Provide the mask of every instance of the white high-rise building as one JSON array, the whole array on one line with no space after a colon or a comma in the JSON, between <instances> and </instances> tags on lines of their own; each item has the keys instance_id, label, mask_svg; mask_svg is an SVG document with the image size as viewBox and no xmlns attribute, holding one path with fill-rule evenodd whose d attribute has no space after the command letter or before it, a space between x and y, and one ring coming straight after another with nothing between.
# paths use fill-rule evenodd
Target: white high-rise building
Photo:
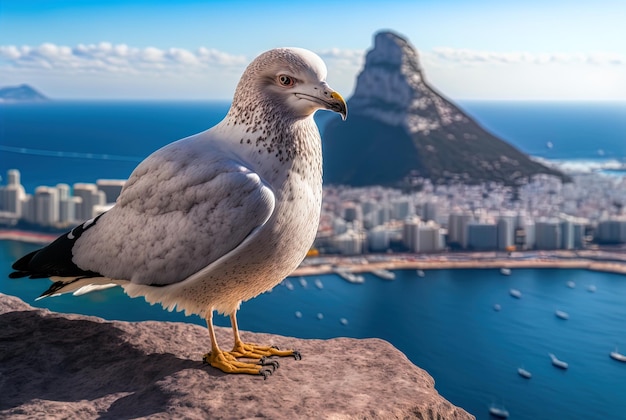
<instances>
[{"instance_id":1,"label":"white high-rise building","mask_svg":"<svg viewBox=\"0 0 626 420\"><path fill-rule=\"evenodd\" d=\"M412 252L436 252L444 249L444 241L440 226L436 223L432 221L424 223L416 216L405 221L403 228L403 244Z\"/></svg>"},{"instance_id":2,"label":"white high-rise building","mask_svg":"<svg viewBox=\"0 0 626 420\"><path fill-rule=\"evenodd\" d=\"M491 250L497 249L498 243L498 226L494 223L470 222L467 226L467 248L478 251Z\"/></svg>"},{"instance_id":3,"label":"white high-rise building","mask_svg":"<svg viewBox=\"0 0 626 420\"><path fill-rule=\"evenodd\" d=\"M36 189L34 198L35 216L35 222L44 226L51 226L56 225L59 221L59 197L58 190L55 188L44 186L40 186Z\"/></svg>"},{"instance_id":4,"label":"white high-rise building","mask_svg":"<svg viewBox=\"0 0 626 420\"><path fill-rule=\"evenodd\" d=\"M368 231L367 234L369 249L372 252L385 252L389 249L390 241L390 233L388 229L384 226L380 225Z\"/></svg>"},{"instance_id":5,"label":"white high-rise building","mask_svg":"<svg viewBox=\"0 0 626 420\"><path fill-rule=\"evenodd\" d=\"M19 170L13 169L7 171L7 179L8 183L6 186L0 187L0 211L6 212L17 219L22 218L22 206L26 196L24 188L21 184Z\"/></svg>"},{"instance_id":6,"label":"white high-rise building","mask_svg":"<svg viewBox=\"0 0 626 420\"><path fill-rule=\"evenodd\" d=\"M452 244L456 244L463 248L467 248L468 242L468 231L467 227L473 217L470 211L463 212L454 212L449 214L448 231L448 242Z\"/></svg>"},{"instance_id":7,"label":"white high-rise building","mask_svg":"<svg viewBox=\"0 0 626 420\"><path fill-rule=\"evenodd\" d=\"M535 248L541 250L550 250L559 249L561 245L561 230L560 221L557 219L543 219L536 222L535 227Z\"/></svg>"},{"instance_id":8,"label":"white high-rise building","mask_svg":"<svg viewBox=\"0 0 626 420\"><path fill-rule=\"evenodd\" d=\"M365 242L365 234L351 229L342 234L335 237L332 242L337 251L342 254L347 255L357 255L362 254Z\"/></svg>"},{"instance_id":9,"label":"white high-rise building","mask_svg":"<svg viewBox=\"0 0 626 420\"><path fill-rule=\"evenodd\" d=\"M415 247L415 252L436 252L444 249L444 241L440 226L436 222L430 221L422 224L418 227L417 239L414 243Z\"/></svg>"},{"instance_id":10,"label":"white high-rise building","mask_svg":"<svg viewBox=\"0 0 626 420\"><path fill-rule=\"evenodd\" d=\"M410 250L414 252L413 246L415 238L418 233L418 228L421 223L420 217L415 216L411 217L404 221L403 226L403 230L402 241L404 246Z\"/></svg>"},{"instance_id":11,"label":"white high-rise building","mask_svg":"<svg viewBox=\"0 0 626 420\"><path fill-rule=\"evenodd\" d=\"M498 234L497 248L500 250L506 250L514 245L515 233L515 216L511 215L503 215L499 217L497 224L497 236Z\"/></svg>"},{"instance_id":12,"label":"white high-rise building","mask_svg":"<svg viewBox=\"0 0 626 420\"><path fill-rule=\"evenodd\" d=\"M609 244L626 243L626 217L611 217L610 219L599 221L595 236L598 242Z\"/></svg>"},{"instance_id":13,"label":"white high-rise building","mask_svg":"<svg viewBox=\"0 0 626 420\"><path fill-rule=\"evenodd\" d=\"M439 212L437 203L433 201L429 201L425 203L424 204L422 208L422 213L421 215L423 220L427 222L432 220L433 221L437 221L438 214Z\"/></svg>"}]
</instances>

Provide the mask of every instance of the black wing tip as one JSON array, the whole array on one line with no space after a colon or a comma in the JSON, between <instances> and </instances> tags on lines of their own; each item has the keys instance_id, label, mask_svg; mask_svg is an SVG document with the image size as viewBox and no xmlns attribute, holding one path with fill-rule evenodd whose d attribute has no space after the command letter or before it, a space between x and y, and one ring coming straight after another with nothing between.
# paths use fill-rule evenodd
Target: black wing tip
<instances>
[{"instance_id":1,"label":"black wing tip","mask_svg":"<svg viewBox=\"0 0 626 420\"><path fill-rule=\"evenodd\" d=\"M34 251L27 254L23 256L16 261L12 264L12 268L17 271L29 272L29 266L32 259L41 249L38 250Z\"/></svg>"},{"instance_id":2,"label":"black wing tip","mask_svg":"<svg viewBox=\"0 0 626 420\"><path fill-rule=\"evenodd\" d=\"M20 271L17 271L9 273L8 277L11 279L15 279L22 278L29 276L29 274L28 272Z\"/></svg>"}]
</instances>

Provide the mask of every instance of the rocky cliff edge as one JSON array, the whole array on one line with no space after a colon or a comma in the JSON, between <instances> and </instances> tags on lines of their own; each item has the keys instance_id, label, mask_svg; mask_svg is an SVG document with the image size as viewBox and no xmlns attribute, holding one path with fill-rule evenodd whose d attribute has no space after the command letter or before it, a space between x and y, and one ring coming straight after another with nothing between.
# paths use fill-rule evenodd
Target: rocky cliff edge
<instances>
[{"instance_id":1,"label":"rocky cliff edge","mask_svg":"<svg viewBox=\"0 0 626 420\"><path fill-rule=\"evenodd\" d=\"M56 313L32 307L17 298L0 294L0 418L39 418L123 419L132 418L209 418L214 419L263 418L281 419L310 418L343 419L370 418L399 419L470 419L474 417L444 399L435 389L432 377L409 361L401 352L384 340L339 338L326 340L308 340L265 334L242 332L245 340L301 350L303 360L282 359L280 368L266 380L259 376L227 375L200 362L202 354L210 348L207 329L193 324L162 322L120 322L79 315ZM232 346L231 329L216 327L217 340L225 346Z\"/></svg>"}]
</instances>

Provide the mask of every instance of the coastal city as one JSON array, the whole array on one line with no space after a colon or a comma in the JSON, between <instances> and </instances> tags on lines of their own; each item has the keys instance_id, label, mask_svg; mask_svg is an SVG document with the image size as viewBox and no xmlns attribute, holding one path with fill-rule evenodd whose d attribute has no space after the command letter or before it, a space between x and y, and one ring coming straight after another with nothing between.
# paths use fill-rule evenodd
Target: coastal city
<instances>
[{"instance_id":1,"label":"coastal city","mask_svg":"<svg viewBox=\"0 0 626 420\"><path fill-rule=\"evenodd\" d=\"M447 251L486 252L541 251L594 249L600 246L618 247L626 242L626 177L612 176L591 172L570 174L572 183L562 183L556 176L538 175L516 189L495 183L476 185L435 185L422 178L419 190L409 193L385 187L352 188L328 186L324 188L323 209L313 254L353 256L367 254L413 253L429 254ZM21 182L20 170L12 169L7 172L6 183L0 186L0 226L4 228L58 233L105 211L114 204L126 181L101 179L93 183L62 184L36 187L34 194L27 193Z\"/></svg>"}]
</instances>

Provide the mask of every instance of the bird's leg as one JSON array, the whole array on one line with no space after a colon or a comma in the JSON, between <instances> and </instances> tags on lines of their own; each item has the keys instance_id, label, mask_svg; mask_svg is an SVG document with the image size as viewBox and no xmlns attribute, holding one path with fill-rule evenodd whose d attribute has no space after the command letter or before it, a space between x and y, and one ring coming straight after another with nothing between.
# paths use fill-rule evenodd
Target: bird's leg
<instances>
[{"instance_id":1,"label":"bird's leg","mask_svg":"<svg viewBox=\"0 0 626 420\"><path fill-rule=\"evenodd\" d=\"M261 364L271 363L278 367L278 362L275 361L272 363L265 358L270 356L275 356L284 357L291 356L298 360L302 359L299 352L294 350L280 350L274 346L263 346L255 344L243 342L240 337L236 317L236 312L233 312L230 316L231 324L234 335L234 345L233 350L229 353L236 358L247 358L260 359Z\"/></svg>"},{"instance_id":2,"label":"bird's leg","mask_svg":"<svg viewBox=\"0 0 626 420\"><path fill-rule=\"evenodd\" d=\"M203 356L203 362L204 362L226 373L237 373L261 375L265 378L273 373L277 365L271 364L254 363L250 363L239 361L235 356L228 352L222 351L218 346L212 321L213 312L211 311L206 319L211 341L211 351Z\"/></svg>"}]
</instances>

